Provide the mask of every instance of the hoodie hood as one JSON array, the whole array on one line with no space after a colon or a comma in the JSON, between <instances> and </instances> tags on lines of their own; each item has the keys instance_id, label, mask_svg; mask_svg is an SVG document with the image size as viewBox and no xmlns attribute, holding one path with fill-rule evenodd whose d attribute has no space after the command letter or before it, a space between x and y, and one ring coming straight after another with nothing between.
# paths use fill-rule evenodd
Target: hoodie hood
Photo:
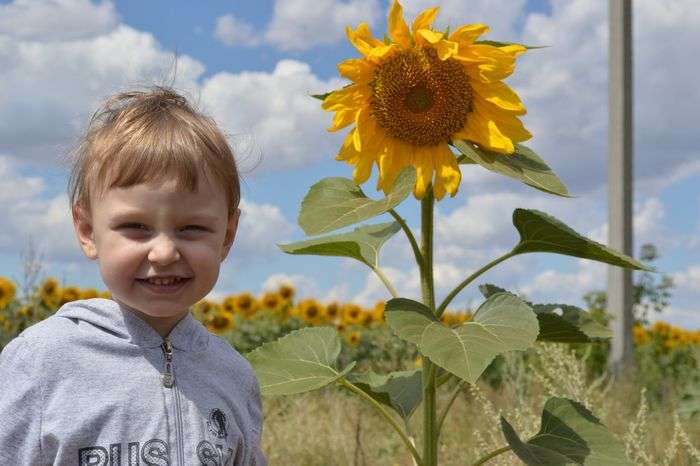
<instances>
[{"instance_id":1,"label":"hoodie hood","mask_svg":"<svg viewBox=\"0 0 700 466\"><path fill-rule=\"evenodd\" d=\"M65 303L54 315L71 320L84 330L102 334L100 338L108 338L121 339L126 343L147 348L157 348L165 341L152 326L141 318L129 307L112 299L94 298ZM168 336L173 346L179 350L197 352L207 350L210 335L207 329L188 312L175 326L171 331Z\"/></svg>"}]
</instances>

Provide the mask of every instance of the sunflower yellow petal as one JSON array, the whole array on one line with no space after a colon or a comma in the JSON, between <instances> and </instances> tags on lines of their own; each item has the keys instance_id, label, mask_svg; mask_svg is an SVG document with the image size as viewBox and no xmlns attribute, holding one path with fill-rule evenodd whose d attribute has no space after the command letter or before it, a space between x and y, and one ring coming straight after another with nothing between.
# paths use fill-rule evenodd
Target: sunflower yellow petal
<instances>
[{"instance_id":1,"label":"sunflower yellow petal","mask_svg":"<svg viewBox=\"0 0 700 466\"><path fill-rule=\"evenodd\" d=\"M408 27L403 17L403 11L401 6L397 0L394 0L388 16L388 30L390 35L394 42L405 48L410 48L410 35Z\"/></svg>"},{"instance_id":2,"label":"sunflower yellow petal","mask_svg":"<svg viewBox=\"0 0 700 466\"><path fill-rule=\"evenodd\" d=\"M343 109L337 111L333 118L332 125L326 130L333 132L341 129L345 127L355 121L357 110L353 109Z\"/></svg>"},{"instance_id":3,"label":"sunflower yellow petal","mask_svg":"<svg viewBox=\"0 0 700 466\"><path fill-rule=\"evenodd\" d=\"M456 59L464 61L467 68L467 73L471 75L476 74L482 82L495 82L506 78L512 73L515 67L515 56L505 52L496 47L484 44L476 44L468 47L461 47L459 54L455 56Z\"/></svg>"},{"instance_id":4,"label":"sunflower yellow petal","mask_svg":"<svg viewBox=\"0 0 700 466\"><path fill-rule=\"evenodd\" d=\"M472 141L489 150L501 153L508 154L514 152L514 147L512 141L501 132L494 121L487 116L482 114L475 109L471 114L463 131L455 135Z\"/></svg>"},{"instance_id":5,"label":"sunflower yellow petal","mask_svg":"<svg viewBox=\"0 0 700 466\"><path fill-rule=\"evenodd\" d=\"M355 150L353 141L356 130L354 127L346 136L340 149L338 154L336 155L335 160L342 161L349 161L356 157L359 153Z\"/></svg>"},{"instance_id":6,"label":"sunflower yellow petal","mask_svg":"<svg viewBox=\"0 0 700 466\"><path fill-rule=\"evenodd\" d=\"M486 101L503 109L514 114L521 115L526 113L525 107L518 95L507 85L500 81L489 83L484 83L474 80L471 85L473 90Z\"/></svg>"},{"instance_id":7,"label":"sunflower yellow petal","mask_svg":"<svg viewBox=\"0 0 700 466\"><path fill-rule=\"evenodd\" d=\"M386 45L382 44L382 45L374 48L368 53L367 58L369 60L376 63L382 61L392 52L397 48L396 44L392 44Z\"/></svg>"},{"instance_id":8,"label":"sunflower yellow petal","mask_svg":"<svg viewBox=\"0 0 700 466\"><path fill-rule=\"evenodd\" d=\"M476 23L461 26L450 35L449 40L457 42L464 46L471 44L480 36L490 30L490 29L486 24Z\"/></svg>"},{"instance_id":9,"label":"sunflower yellow petal","mask_svg":"<svg viewBox=\"0 0 700 466\"><path fill-rule=\"evenodd\" d=\"M439 7L435 7L424 10L416 17L412 25L412 31L414 35L421 29L429 29L434 21L439 11Z\"/></svg>"},{"instance_id":10,"label":"sunflower yellow petal","mask_svg":"<svg viewBox=\"0 0 700 466\"><path fill-rule=\"evenodd\" d=\"M367 181L371 174L374 161L373 157L360 157L353 171L353 181L358 185L363 183Z\"/></svg>"},{"instance_id":11,"label":"sunflower yellow petal","mask_svg":"<svg viewBox=\"0 0 700 466\"><path fill-rule=\"evenodd\" d=\"M383 45L383 42L380 41L372 36L369 26L366 22L363 22L358 25L357 29L353 30L349 25L346 29L346 34L349 40L356 48L360 53L366 56L368 55L372 48Z\"/></svg>"},{"instance_id":12,"label":"sunflower yellow petal","mask_svg":"<svg viewBox=\"0 0 700 466\"><path fill-rule=\"evenodd\" d=\"M416 168L416 183L414 187L414 196L418 199L422 199L425 195L425 193L432 180L434 171L433 159L431 149L427 148L420 148L416 150L414 163Z\"/></svg>"},{"instance_id":13,"label":"sunflower yellow petal","mask_svg":"<svg viewBox=\"0 0 700 466\"><path fill-rule=\"evenodd\" d=\"M325 98L322 104L322 109L330 111L334 111L358 107L357 103L362 101L363 96L360 87L356 85L352 85L335 91Z\"/></svg>"},{"instance_id":14,"label":"sunflower yellow petal","mask_svg":"<svg viewBox=\"0 0 700 466\"><path fill-rule=\"evenodd\" d=\"M443 32L433 31L429 29L420 29L417 34L422 37L426 40L431 44L435 44L443 40L444 34Z\"/></svg>"},{"instance_id":15,"label":"sunflower yellow petal","mask_svg":"<svg viewBox=\"0 0 700 466\"><path fill-rule=\"evenodd\" d=\"M510 44L510 45L499 47L499 51L500 50L513 56L516 57L527 50L527 48L519 44Z\"/></svg>"},{"instance_id":16,"label":"sunflower yellow petal","mask_svg":"<svg viewBox=\"0 0 700 466\"><path fill-rule=\"evenodd\" d=\"M436 182L435 180L436 193L436 197L439 201L444 196L445 191L450 193L451 197L455 196L458 190L461 179L461 172L455 156L446 144L442 144L437 146L435 150Z\"/></svg>"},{"instance_id":17,"label":"sunflower yellow petal","mask_svg":"<svg viewBox=\"0 0 700 466\"><path fill-rule=\"evenodd\" d=\"M337 67L340 75L355 82L363 82L363 83L371 81L375 67L369 62L363 59L348 59L338 64Z\"/></svg>"}]
</instances>

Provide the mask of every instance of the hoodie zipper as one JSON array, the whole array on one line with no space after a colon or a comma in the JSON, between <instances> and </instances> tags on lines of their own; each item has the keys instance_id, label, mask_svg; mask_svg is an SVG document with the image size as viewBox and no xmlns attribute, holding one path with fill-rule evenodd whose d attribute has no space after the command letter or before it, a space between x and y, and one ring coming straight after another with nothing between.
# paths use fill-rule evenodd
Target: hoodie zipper
<instances>
[{"instance_id":1,"label":"hoodie zipper","mask_svg":"<svg viewBox=\"0 0 700 466\"><path fill-rule=\"evenodd\" d=\"M173 392L175 400L176 413L176 441L178 452L179 464L183 465L184 457L184 451L182 419L180 404L179 392L175 383L175 375L173 371L173 349L169 337L165 337L162 345L161 345L165 358L165 373L162 374L162 382L165 388L174 388Z\"/></svg>"}]
</instances>

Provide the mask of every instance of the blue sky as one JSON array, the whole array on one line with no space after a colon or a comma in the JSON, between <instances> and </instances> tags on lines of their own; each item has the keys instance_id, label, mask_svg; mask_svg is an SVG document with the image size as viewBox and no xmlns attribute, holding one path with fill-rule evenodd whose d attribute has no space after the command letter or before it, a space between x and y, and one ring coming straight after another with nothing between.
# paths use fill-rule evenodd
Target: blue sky
<instances>
[{"instance_id":1,"label":"blue sky","mask_svg":"<svg viewBox=\"0 0 700 466\"><path fill-rule=\"evenodd\" d=\"M388 0L299 0L244 2L135 1L97 2L86 0L0 0L0 213L5 220L0 230L0 275L22 280L21 252L33 238L45 258L44 276L53 275L71 284L104 288L97 266L82 255L73 232L65 192L67 169L58 159L75 140L100 101L112 93L135 86L171 82L176 55L178 68L173 86L187 94L229 134L243 174L243 213L238 237L210 298L247 290L256 293L290 280L303 296L352 301L368 305L389 295L363 265L349 260L285 255L274 244L305 239L296 223L300 202L313 182L327 176L351 176L351 167L333 160L342 135L325 132L331 118L309 94L339 87L336 62L358 55L344 37L344 27L368 20L377 36L384 32ZM425 7L441 5L438 26L482 22L493 28L485 38L551 46L523 54L508 84L521 96L529 112L522 120L535 137L528 142L549 164L577 197L562 200L474 167L465 167L459 194L437 204L436 286L439 299L471 272L518 242L509 217L515 207L539 208L563 220L578 231L601 242L607 242L607 2L499 0L445 1L406 0L402 3L409 19ZM656 267L675 278L676 286L670 309L660 317L688 328L700 328L700 260L697 110L700 99L694 81L700 66L686 54L700 39L700 16L694 0L635 1L635 252L645 241L656 244L661 255ZM584 292L605 287L606 266L573 258L531 254L517 257L488 272L479 283L491 282L526 294L535 301L580 303ZM405 238L398 235L385 244L380 263L403 296L418 298L420 286ZM418 230L418 203L412 197L397 209ZM465 290L454 302L456 308L478 304L476 288ZM368 195L376 197L376 170L363 188Z\"/></svg>"}]
</instances>

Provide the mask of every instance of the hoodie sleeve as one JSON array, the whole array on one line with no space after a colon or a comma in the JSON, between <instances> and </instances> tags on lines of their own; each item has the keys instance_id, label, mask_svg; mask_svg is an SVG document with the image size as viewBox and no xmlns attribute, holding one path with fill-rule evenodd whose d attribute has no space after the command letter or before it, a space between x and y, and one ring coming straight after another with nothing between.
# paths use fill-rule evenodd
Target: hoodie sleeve
<instances>
[{"instance_id":1,"label":"hoodie sleeve","mask_svg":"<svg viewBox=\"0 0 700 466\"><path fill-rule=\"evenodd\" d=\"M32 361L31 349L27 340L20 336L9 342L0 354L0 464L11 464L19 466L29 466L45 464L42 460L40 439L41 427L41 389L39 379L33 375L34 371Z\"/></svg>"},{"instance_id":2,"label":"hoodie sleeve","mask_svg":"<svg viewBox=\"0 0 700 466\"><path fill-rule=\"evenodd\" d=\"M251 368L253 375L251 399L249 405L252 423L252 427L251 443L249 449L251 452L250 466L268 466L267 460L262 451L261 444L263 421L263 414L260 391L258 380Z\"/></svg>"}]
</instances>

